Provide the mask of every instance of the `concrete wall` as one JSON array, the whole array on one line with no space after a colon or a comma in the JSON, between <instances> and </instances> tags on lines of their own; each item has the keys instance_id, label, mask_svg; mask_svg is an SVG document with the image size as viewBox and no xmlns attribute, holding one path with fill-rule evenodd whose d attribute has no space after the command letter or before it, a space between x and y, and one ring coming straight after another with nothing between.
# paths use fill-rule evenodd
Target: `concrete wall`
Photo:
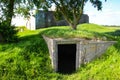
<instances>
[{"instance_id":1,"label":"concrete wall","mask_svg":"<svg viewBox=\"0 0 120 80\"><path fill-rule=\"evenodd\" d=\"M25 26L28 28L26 29L35 30L41 28L53 26L63 26L70 25L66 22L68 21L63 20L65 19L58 21L57 22L54 16L53 11L38 11L38 13L34 16L30 16L30 18L29 19L25 19L22 17L15 17L17 18L12 20L14 21L11 22L16 22L16 20L18 21L19 19L20 24L16 24L18 25L23 24L20 26ZM85 14L83 15L82 16L80 20L79 23L89 23L89 16ZM11 24L15 24L17 23L13 23Z\"/></svg>"},{"instance_id":2,"label":"concrete wall","mask_svg":"<svg viewBox=\"0 0 120 80\"><path fill-rule=\"evenodd\" d=\"M36 29L45 27L56 26L56 25L59 26L63 26L68 25L67 21L64 20L56 21L54 16L53 11L38 11L38 13L37 13L35 18L36 18L35 22L36 20L35 25L36 23ZM85 14L84 13L79 21L79 23L89 23L89 16Z\"/></svg>"},{"instance_id":3,"label":"concrete wall","mask_svg":"<svg viewBox=\"0 0 120 80\"><path fill-rule=\"evenodd\" d=\"M56 24L56 22L52 11L38 11L38 13L37 13L35 18L36 18L35 22L36 20L36 29L43 28L44 27L55 26Z\"/></svg>"},{"instance_id":4,"label":"concrete wall","mask_svg":"<svg viewBox=\"0 0 120 80\"><path fill-rule=\"evenodd\" d=\"M76 38L66 39L61 38L57 38L53 39L48 37L43 36L48 46L49 51L51 60L53 62L51 62L54 69L56 72L58 69L58 65L57 67L58 63L58 56L57 58L58 54L57 45L60 44L77 44L76 59L76 69L82 65L80 64L84 64L88 62L89 62L95 58L100 56L101 55L106 51L109 46L117 42L113 41L93 41Z\"/></svg>"},{"instance_id":5,"label":"concrete wall","mask_svg":"<svg viewBox=\"0 0 120 80\"><path fill-rule=\"evenodd\" d=\"M35 17L31 16L28 20L24 21L26 22L26 25L24 25L28 28L26 29L32 30L36 30L35 21Z\"/></svg>"}]
</instances>

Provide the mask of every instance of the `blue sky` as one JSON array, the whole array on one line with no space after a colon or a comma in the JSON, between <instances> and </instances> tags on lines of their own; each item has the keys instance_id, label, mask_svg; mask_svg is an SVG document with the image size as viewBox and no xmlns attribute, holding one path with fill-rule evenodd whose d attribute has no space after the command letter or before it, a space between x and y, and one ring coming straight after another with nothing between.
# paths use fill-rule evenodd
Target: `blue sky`
<instances>
[{"instance_id":1,"label":"blue sky","mask_svg":"<svg viewBox=\"0 0 120 80\"><path fill-rule=\"evenodd\" d=\"M120 0L107 0L107 2L103 1L105 0L100 0L103 2L103 6L102 11L97 11L97 9L93 7L91 3L88 2L85 6L84 11L84 13L89 15L89 22L92 23L103 25L120 25Z\"/></svg>"}]
</instances>

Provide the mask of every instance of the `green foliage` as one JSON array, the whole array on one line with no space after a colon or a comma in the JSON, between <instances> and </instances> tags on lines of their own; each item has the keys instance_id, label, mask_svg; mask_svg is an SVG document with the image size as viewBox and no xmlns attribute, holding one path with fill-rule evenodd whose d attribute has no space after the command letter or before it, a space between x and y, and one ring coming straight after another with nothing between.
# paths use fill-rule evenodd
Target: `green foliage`
<instances>
[{"instance_id":1,"label":"green foliage","mask_svg":"<svg viewBox=\"0 0 120 80\"><path fill-rule=\"evenodd\" d=\"M0 22L5 21L9 22L9 25L11 25L12 17L16 15L17 14L19 14L25 17L25 18L29 18L31 14L30 15L30 11L34 9L36 5L39 9L40 8L42 7L42 2L44 1L36 0L8 0L10 1L6 0L0 0ZM43 4L45 5L44 2Z\"/></svg>"},{"instance_id":2,"label":"green foliage","mask_svg":"<svg viewBox=\"0 0 120 80\"><path fill-rule=\"evenodd\" d=\"M14 1L16 0L8 0L10 1L6 0L0 0L0 14L1 12L0 18L1 18L0 22L5 21L7 21L7 24L10 26L11 25L12 17L14 14L14 3L15 5Z\"/></svg>"},{"instance_id":3,"label":"green foliage","mask_svg":"<svg viewBox=\"0 0 120 80\"><path fill-rule=\"evenodd\" d=\"M56 7L56 11L54 13L55 18L57 21L62 20L64 19L62 14Z\"/></svg>"},{"instance_id":4,"label":"green foliage","mask_svg":"<svg viewBox=\"0 0 120 80\"><path fill-rule=\"evenodd\" d=\"M26 18L29 18L31 14L32 15L35 15L30 13L32 9L33 10L36 6L37 9L41 9L42 8L43 10L47 10L52 7L52 4L55 5L57 10L56 11L58 12L57 15L59 16L55 16L58 18L56 19L60 19L61 14L59 14L59 12L64 16L65 20L69 23L72 28L72 29L76 29L78 23L83 13L85 4L90 0L88 0L75 0L77 1L71 0L9 0L11 1L4 0L0 0L1 4L0 2L0 10L2 14L1 13L0 20L1 23L1 19L5 20L9 22L9 26L11 23L12 18L15 14L20 14ZM89 1L91 2L93 6L99 10L103 9L102 8L102 1L98 0L91 0Z\"/></svg>"},{"instance_id":5,"label":"green foliage","mask_svg":"<svg viewBox=\"0 0 120 80\"><path fill-rule=\"evenodd\" d=\"M82 15L83 15L84 7L85 5L89 0L75 0L77 1L71 0L49 0L50 3L50 1L55 4L57 13L58 11L61 12L65 19L70 25L72 28L73 29L77 30L76 29L76 28ZM102 1L98 0L91 0L89 1L91 2L93 6L99 10L103 9L102 8Z\"/></svg>"},{"instance_id":6,"label":"green foliage","mask_svg":"<svg viewBox=\"0 0 120 80\"><path fill-rule=\"evenodd\" d=\"M65 27L57 27L41 29L33 31L31 31L19 32L20 40L18 43L14 43L0 44L0 80L119 80L120 78L120 54L120 39L119 35L116 39L112 34L108 34L108 32L113 32L113 33L120 29L120 28L105 27L93 24L81 24L83 25L79 25L77 31L76 30L72 30L68 27L64 26ZM59 74L54 72L51 66L51 62L48 51L47 46L43 38L42 39L42 34L45 34L49 36L55 35L58 36L58 37L63 35L64 37L70 34L73 37L80 35L87 37L96 35L97 31L98 33L98 37L104 35L102 34L107 34L109 38L111 36L118 41L116 44L110 47L109 48L102 56L93 61L81 66L76 72L72 74L66 75ZM68 33L67 31L68 29ZM79 32L80 30L80 34Z\"/></svg>"},{"instance_id":7,"label":"green foliage","mask_svg":"<svg viewBox=\"0 0 120 80\"><path fill-rule=\"evenodd\" d=\"M6 44L0 45L0 75L0 79L8 79L13 80L11 79L24 80L32 80L30 79L39 80L44 80L51 79L51 78L55 79L55 80L60 78L62 76L57 74L52 71L51 64L47 47L42 37L40 35L39 37L39 32L33 31L29 32L28 31L26 36L26 32L21 32L24 33L24 36L21 37L21 41L17 43L10 44ZM30 34L32 35L29 35ZM6 55L8 56L5 56Z\"/></svg>"},{"instance_id":8,"label":"green foliage","mask_svg":"<svg viewBox=\"0 0 120 80\"><path fill-rule=\"evenodd\" d=\"M4 42L13 42L17 41L18 37L17 36L17 32L19 31L15 30L15 26L10 26L6 23L8 22L3 22L1 23L0 24L0 33L2 37Z\"/></svg>"}]
</instances>

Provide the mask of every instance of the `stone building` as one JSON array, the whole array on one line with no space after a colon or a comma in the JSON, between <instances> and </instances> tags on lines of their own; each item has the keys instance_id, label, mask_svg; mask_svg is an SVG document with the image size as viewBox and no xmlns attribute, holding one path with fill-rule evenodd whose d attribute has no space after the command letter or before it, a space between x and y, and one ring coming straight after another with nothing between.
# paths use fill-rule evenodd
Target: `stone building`
<instances>
[{"instance_id":1,"label":"stone building","mask_svg":"<svg viewBox=\"0 0 120 80\"><path fill-rule=\"evenodd\" d=\"M36 26L35 24L36 28L36 29L41 28L52 26L55 26L56 24L56 22L52 11L38 11L38 13L37 13L35 18L35 22Z\"/></svg>"},{"instance_id":2,"label":"stone building","mask_svg":"<svg viewBox=\"0 0 120 80\"><path fill-rule=\"evenodd\" d=\"M34 30L41 28L43 28L53 26L65 26L69 25L66 20L65 21L63 17L63 20L61 20L57 21L54 16L53 11L45 11L39 10L36 14L35 16L32 16L28 19L30 20L25 21L26 23L26 25L27 29ZM87 14L83 14L80 20L79 19L79 23L89 23L89 16Z\"/></svg>"},{"instance_id":3,"label":"stone building","mask_svg":"<svg viewBox=\"0 0 120 80\"><path fill-rule=\"evenodd\" d=\"M36 13L35 21L35 25L36 29L47 27L54 26L64 26L68 25L67 21L64 20L56 21L54 16L53 11L38 11L37 15ZM79 22L80 23L89 23L89 16L87 14L83 14Z\"/></svg>"}]
</instances>

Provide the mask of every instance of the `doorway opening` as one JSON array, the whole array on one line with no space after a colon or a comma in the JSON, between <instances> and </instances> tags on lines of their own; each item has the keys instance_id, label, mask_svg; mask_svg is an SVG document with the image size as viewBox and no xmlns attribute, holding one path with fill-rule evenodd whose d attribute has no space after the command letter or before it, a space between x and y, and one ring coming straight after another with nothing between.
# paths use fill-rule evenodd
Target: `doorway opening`
<instances>
[{"instance_id":1,"label":"doorway opening","mask_svg":"<svg viewBox=\"0 0 120 80\"><path fill-rule=\"evenodd\" d=\"M76 44L58 44L58 72L61 73L65 74L69 74L75 71L76 69Z\"/></svg>"}]
</instances>

